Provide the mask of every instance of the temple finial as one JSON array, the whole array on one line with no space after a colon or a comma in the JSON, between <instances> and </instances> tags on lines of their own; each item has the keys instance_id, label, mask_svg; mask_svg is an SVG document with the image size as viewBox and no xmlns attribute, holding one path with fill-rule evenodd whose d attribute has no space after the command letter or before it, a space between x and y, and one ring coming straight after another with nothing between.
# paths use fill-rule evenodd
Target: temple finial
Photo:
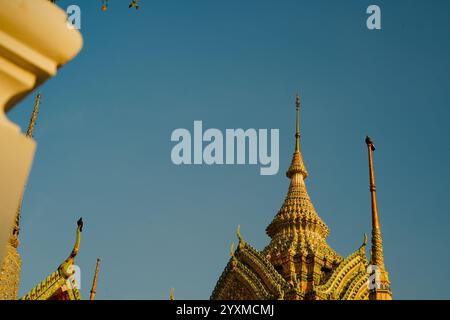
<instances>
[{"instance_id":1,"label":"temple finial","mask_svg":"<svg viewBox=\"0 0 450 320\"><path fill-rule=\"evenodd\" d=\"M39 93L36 97L35 103L33 111L29 124L26 134L27 137L31 138L33 137L33 133L36 121L41 98L41 96Z\"/></svg>"},{"instance_id":2,"label":"temple finial","mask_svg":"<svg viewBox=\"0 0 450 320\"><path fill-rule=\"evenodd\" d=\"M76 255L77 256L79 249L81 237L81 233L83 228L83 221L81 217L77 222L76 241L72 250L69 256L58 268L59 271L67 278L72 275L73 275L74 271L72 267L74 263Z\"/></svg>"},{"instance_id":3,"label":"temple finial","mask_svg":"<svg viewBox=\"0 0 450 320\"><path fill-rule=\"evenodd\" d=\"M81 217L77 222L77 232L76 241L73 249L68 259L72 258L73 259L78 254L80 243L81 234L84 222L83 224L83 221Z\"/></svg>"},{"instance_id":4,"label":"temple finial","mask_svg":"<svg viewBox=\"0 0 450 320\"><path fill-rule=\"evenodd\" d=\"M303 162L302 156L300 150L300 97L297 93L296 98L296 126L295 139L296 141L295 150L291 164L286 174L288 178L292 179L295 174L300 173L305 179L308 175L308 173Z\"/></svg>"},{"instance_id":5,"label":"temple finial","mask_svg":"<svg viewBox=\"0 0 450 320\"><path fill-rule=\"evenodd\" d=\"M99 271L100 261L101 261L99 256L97 259L97 260L95 272L93 280L92 287L90 293L90 300L94 300L95 298L97 286L97 283Z\"/></svg>"},{"instance_id":6,"label":"temple finial","mask_svg":"<svg viewBox=\"0 0 450 320\"><path fill-rule=\"evenodd\" d=\"M10 240L13 246L17 248L19 244L19 239L18 241L20 230L20 220L21 216L22 198L19 202L18 207L16 213L16 217L12 236ZM30 119L29 125L27 129L26 135L28 138L32 138L37 118L38 111L40 103L41 97L40 93L36 97L36 98L31 118Z\"/></svg>"},{"instance_id":7,"label":"temple finial","mask_svg":"<svg viewBox=\"0 0 450 320\"><path fill-rule=\"evenodd\" d=\"M373 151L375 151L375 147L372 139L367 135L365 141L368 149L369 167L369 172L372 212L372 232L371 265L376 267L374 272L379 272L379 282L376 288L372 289L369 294L369 300L392 300L392 293L390 289L390 283L388 274L385 268L384 261L382 239L379 220L376 196L376 188L374 174L373 155Z\"/></svg>"},{"instance_id":8,"label":"temple finial","mask_svg":"<svg viewBox=\"0 0 450 320\"><path fill-rule=\"evenodd\" d=\"M234 241L231 245L230 250L230 256L233 257L234 257L235 249L235 245Z\"/></svg>"},{"instance_id":9,"label":"temple finial","mask_svg":"<svg viewBox=\"0 0 450 320\"><path fill-rule=\"evenodd\" d=\"M295 135L296 141L295 152L300 152L300 97L297 93L296 98L296 131Z\"/></svg>"}]
</instances>

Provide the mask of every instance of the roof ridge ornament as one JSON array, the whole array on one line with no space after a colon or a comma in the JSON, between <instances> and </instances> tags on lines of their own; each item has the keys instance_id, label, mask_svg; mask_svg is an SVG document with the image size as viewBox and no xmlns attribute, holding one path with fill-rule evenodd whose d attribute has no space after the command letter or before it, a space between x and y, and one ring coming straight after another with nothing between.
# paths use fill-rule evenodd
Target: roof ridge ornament
<instances>
[{"instance_id":1,"label":"roof ridge ornament","mask_svg":"<svg viewBox=\"0 0 450 320\"><path fill-rule=\"evenodd\" d=\"M230 247L230 256L233 257L234 257L235 251L235 243L233 242Z\"/></svg>"},{"instance_id":2,"label":"roof ridge ornament","mask_svg":"<svg viewBox=\"0 0 450 320\"><path fill-rule=\"evenodd\" d=\"M244 247L246 242L245 241L242 237L240 230L240 225L238 225L236 230L236 234L238 238L239 242L238 244L238 248L241 249Z\"/></svg>"},{"instance_id":3,"label":"roof ridge ornament","mask_svg":"<svg viewBox=\"0 0 450 320\"><path fill-rule=\"evenodd\" d=\"M359 253L365 257L366 257L365 252L366 246L368 242L368 238L367 233L364 233L364 237L363 242L359 249Z\"/></svg>"},{"instance_id":4,"label":"roof ridge ornament","mask_svg":"<svg viewBox=\"0 0 450 320\"><path fill-rule=\"evenodd\" d=\"M81 237L81 234L83 226L83 221L81 217L77 222L76 241L73 248L71 253L67 259L60 265L58 269L63 275L64 276L68 278L69 277L75 272L74 270L70 271L70 267L74 264L75 258L77 256L79 249Z\"/></svg>"}]
</instances>

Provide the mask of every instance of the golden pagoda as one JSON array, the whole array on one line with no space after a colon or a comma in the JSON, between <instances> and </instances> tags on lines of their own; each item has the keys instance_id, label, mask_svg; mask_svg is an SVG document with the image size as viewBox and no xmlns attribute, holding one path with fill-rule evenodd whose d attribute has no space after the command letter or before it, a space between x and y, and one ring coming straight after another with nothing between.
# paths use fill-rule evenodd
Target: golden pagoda
<instances>
[{"instance_id":1,"label":"golden pagoda","mask_svg":"<svg viewBox=\"0 0 450 320\"><path fill-rule=\"evenodd\" d=\"M325 242L330 230L317 213L309 197L305 183L308 173L304 164L300 146L300 97L296 96L296 117L295 150L291 164L286 174L290 180L290 184L287 195L281 208L266 229L266 233L271 239L269 245L261 251L254 248L243 239L238 225L237 234L239 242L237 249L231 248L231 257L212 293L211 300L268 300L272 299L303 300L392 300L389 278L384 265L381 235L377 208L372 153L375 149L370 138L366 139L369 152L370 187L372 202L372 245L370 262L366 256L367 237L365 234L363 244L350 255L343 258Z\"/></svg>"}]
</instances>

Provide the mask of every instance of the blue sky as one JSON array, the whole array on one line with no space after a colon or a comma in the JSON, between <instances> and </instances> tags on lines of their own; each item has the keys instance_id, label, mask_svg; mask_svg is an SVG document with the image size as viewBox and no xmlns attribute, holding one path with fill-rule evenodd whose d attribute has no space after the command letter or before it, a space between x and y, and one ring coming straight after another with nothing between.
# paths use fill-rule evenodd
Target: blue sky
<instances>
[{"instance_id":1,"label":"blue sky","mask_svg":"<svg viewBox=\"0 0 450 320\"><path fill-rule=\"evenodd\" d=\"M24 198L20 250L23 260L20 294L24 294L57 268L70 252L74 242L76 221L81 215L86 222L77 263L82 269L82 295L87 299L97 256L103 257L97 295L98 299L168 299L172 286L177 299L207 299L228 260L229 246L236 240L235 229L240 224L243 238L260 250L270 242L264 231L284 200L289 182L285 175L294 147L295 93L302 93L302 151L309 174L306 184L317 211L330 228L329 244L345 257L360 246L364 232L370 233L370 204L365 134L370 134L376 143L375 164L381 225L385 249L385 257L395 299L450 299L450 287L445 266L450 263L449 170L450 62L450 3L446 1L267 1L199 1L141 0L141 10L128 10L127 1L111 0L107 13L100 10L101 1L60 1L62 8L76 2L81 6L84 47L80 55L40 89L42 102L35 134L38 147ZM280 128L280 172L273 176L259 176L259 166L174 166L171 161L171 132L178 127L193 130L193 120L202 120L204 128ZM32 110L34 98L32 94L8 115L25 130ZM366 7L377 3L382 9L382 31L369 31L366 27Z\"/></svg>"}]
</instances>

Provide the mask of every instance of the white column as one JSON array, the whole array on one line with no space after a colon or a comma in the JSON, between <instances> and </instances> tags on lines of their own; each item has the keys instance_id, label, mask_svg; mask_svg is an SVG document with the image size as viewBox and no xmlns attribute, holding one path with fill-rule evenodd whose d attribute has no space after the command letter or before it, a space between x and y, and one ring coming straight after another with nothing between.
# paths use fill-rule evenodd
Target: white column
<instances>
[{"instance_id":1,"label":"white column","mask_svg":"<svg viewBox=\"0 0 450 320\"><path fill-rule=\"evenodd\" d=\"M67 27L65 12L47 0L0 0L0 265L3 259L6 242L12 229L17 207L30 170L36 146L34 140L25 137L17 125L8 120L5 113L12 108L38 86L55 75L60 67L75 57L82 47L82 38L79 32Z\"/></svg>"}]
</instances>

